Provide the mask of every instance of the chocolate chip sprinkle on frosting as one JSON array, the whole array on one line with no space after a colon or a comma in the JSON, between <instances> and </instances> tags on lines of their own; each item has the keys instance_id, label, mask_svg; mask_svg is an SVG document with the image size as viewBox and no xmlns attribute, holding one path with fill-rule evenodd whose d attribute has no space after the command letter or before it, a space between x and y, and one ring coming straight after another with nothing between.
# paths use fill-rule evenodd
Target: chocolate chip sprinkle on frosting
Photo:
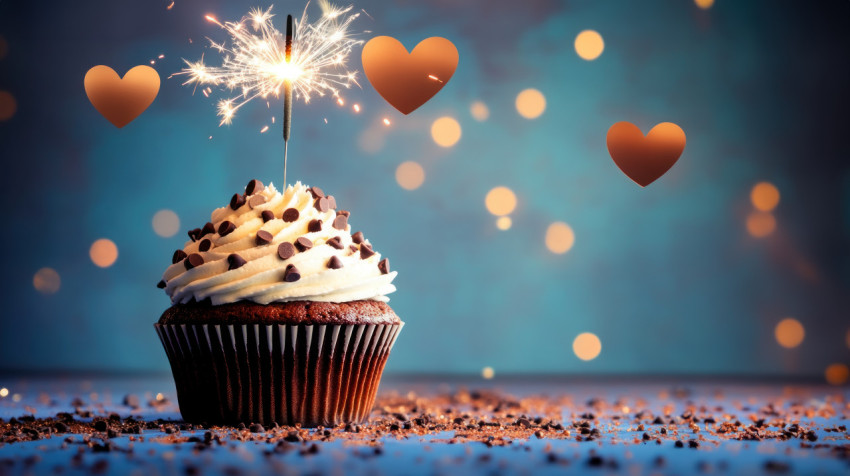
<instances>
[{"instance_id":1,"label":"chocolate chip sprinkle on frosting","mask_svg":"<svg viewBox=\"0 0 850 476\"><path fill-rule=\"evenodd\" d=\"M397 273L389 271L388 260L382 259L360 231L353 236L348 221L349 213L343 210L335 211L336 200L317 187L308 188L300 183L288 187L283 194L272 185L264 186L258 181L250 181L243 194L235 194L227 205L214 211L208 224L189 233L191 240L173 254L171 266L165 271L161 283L174 304L210 299L213 305L242 301L250 301L260 304L276 302L303 301L349 302L359 300L388 301L387 295L396 289L392 282Z\"/></svg>"}]
</instances>

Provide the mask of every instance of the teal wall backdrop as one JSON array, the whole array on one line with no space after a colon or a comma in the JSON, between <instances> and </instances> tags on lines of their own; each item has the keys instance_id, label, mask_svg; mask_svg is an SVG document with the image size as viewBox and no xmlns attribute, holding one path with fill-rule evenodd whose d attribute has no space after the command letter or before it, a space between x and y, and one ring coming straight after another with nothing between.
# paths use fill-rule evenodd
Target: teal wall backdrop
<instances>
[{"instance_id":1,"label":"teal wall backdrop","mask_svg":"<svg viewBox=\"0 0 850 476\"><path fill-rule=\"evenodd\" d=\"M399 273L391 304L407 324L387 368L391 372L468 373L490 366L498 373L669 374L768 374L821 375L828 364L850 361L850 144L847 140L850 73L850 1L723 1L703 10L690 1L361 1L355 4L367 12L354 24L364 40L376 35L394 35L409 48L428 36L452 39L461 54L458 71L441 93L408 117L388 106L361 75L361 87L346 91L344 108L325 98L295 105L289 176L331 192ZM279 185L282 179L282 144L277 100L248 104L230 126L218 127L214 100L181 85L182 59L216 61L204 38L226 39L203 15L238 21L258 1L177 0L129 1L37 2L0 1L0 89L15 98L15 113L0 122L2 167L2 317L0 321L0 369L15 372L64 370L165 371L168 365L152 326L170 302L154 285L190 229L201 225L252 178ZM668 174L644 190L625 177L609 158L604 140L609 126L625 119L646 130L666 120L682 126L688 141L683 156ZM123 72L152 60L163 81L159 96L143 115L119 131L96 112L83 91L83 77L89 68L102 63ZM781 194L772 234L758 239L747 232L751 188L761 180L774 184ZM508 186L519 199L509 230L499 230L483 199L496 186ZM603 54L591 62L579 58L572 42L583 29L597 30L606 42ZM575 233L575 244L566 254L553 254L543 240L552 222L566 222ZM445 115L458 120L463 134L455 146L439 147L431 137L431 123ZM773 328L784 317L794 317L806 329L803 343L790 350L778 345ZM546 112L531 121L517 114L516 96L529 87L545 95ZM425 170L425 183L410 192L396 184L396 168L404 161L416 161ZM573 354L573 338L590 331L603 342L600 356L585 363ZM101 237L117 245L118 259L106 269L93 265L88 248ZM180 233L167 239L157 235L151 224L155 212L171 209L180 219ZM301 14L302 0L274 3L280 28L286 13ZM490 117L478 122L469 111L475 100L486 104ZM44 268L54 269L62 281L55 293L40 293L54 281ZM350 64L362 72L358 49Z\"/></svg>"}]
</instances>

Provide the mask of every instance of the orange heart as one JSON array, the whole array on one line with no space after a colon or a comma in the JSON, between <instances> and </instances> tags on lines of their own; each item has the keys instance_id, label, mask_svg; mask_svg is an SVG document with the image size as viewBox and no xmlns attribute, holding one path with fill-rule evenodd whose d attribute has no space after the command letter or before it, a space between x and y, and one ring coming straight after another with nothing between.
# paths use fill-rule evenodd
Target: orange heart
<instances>
[{"instance_id":1,"label":"orange heart","mask_svg":"<svg viewBox=\"0 0 850 476\"><path fill-rule=\"evenodd\" d=\"M384 99L403 114L409 114L429 100L444 87L456 70L459 58L458 51L451 41L440 37L433 37L423 40L409 54L401 42L389 36L380 36L372 39L364 46L362 53L362 61L365 74L372 85Z\"/></svg>"},{"instance_id":2,"label":"orange heart","mask_svg":"<svg viewBox=\"0 0 850 476\"><path fill-rule=\"evenodd\" d=\"M611 157L624 174L643 187L648 185L666 173L677 161L683 152L686 142L686 135L678 125L668 122L661 123L652 128L645 138L639 127L626 121L613 124L607 134L607 146Z\"/></svg>"},{"instance_id":3,"label":"orange heart","mask_svg":"<svg viewBox=\"0 0 850 476\"><path fill-rule=\"evenodd\" d=\"M155 69L145 65L140 65L130 69L121 79L112 68L102 65L91 68L85 75L84 84L87 96L95 108L99 112L116 127L121 128L132 121L148 108L157 96L160 85L160 78Z\"/></svg>"}]
</instances>

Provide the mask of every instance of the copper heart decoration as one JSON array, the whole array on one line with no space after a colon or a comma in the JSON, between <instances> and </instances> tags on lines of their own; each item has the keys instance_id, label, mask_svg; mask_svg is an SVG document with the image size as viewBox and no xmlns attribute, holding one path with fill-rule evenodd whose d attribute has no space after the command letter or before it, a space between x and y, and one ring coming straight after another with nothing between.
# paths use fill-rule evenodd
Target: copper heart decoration
<instances>
[{"instance_id":1,"label":"copper heart decoration","mask_svg":"<svg viewBox=\"0 0 850 476\"><path fill-rule=\"evenodd\" d=\"M120 129L132 121L148 108L157 96L160 85L160 78L155 69L145 65L140 65L131 69L121 78L112 68L102 65L91 68L85 75L84 84L87 96L96 110L114 125Z\"/></svg>"},{"instance_id":2,"label":"copper heart decoration","mask_svg":"<svg viewBox=\"0 0 850 476\"><path fill-rule=\"evenodd\" d=\"M409 53L401 42L389 36L381 36L371 39L364 47L362 53L362 61L365 74L369 81L379 94L390 104L404 114L409 114L429 100L446 85L456 70L459 58L458 51L451 41L440 37L433 37L423 40Z\"/></svg>"},{"instance_id":3,"label":"copper heart decoration","mask_svg":"<svg viewBox=\"0 0 850 476\"><path fill-rule=\"evenodd\" d=\"M666 173L677 161L683 152L686 142L686 135L678 125L668 122L661 123L652 128L645 137L638 127L629 122L618 122L609 129L607 135L607 146L611 157L624 174L643 187L647 186Z\"/></svg>"}]
</instances>

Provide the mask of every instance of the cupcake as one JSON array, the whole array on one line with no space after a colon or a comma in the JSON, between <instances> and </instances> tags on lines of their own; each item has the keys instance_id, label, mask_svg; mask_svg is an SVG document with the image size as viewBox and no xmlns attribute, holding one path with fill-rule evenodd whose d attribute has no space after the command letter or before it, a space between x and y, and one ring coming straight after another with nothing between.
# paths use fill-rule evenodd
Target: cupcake
<instances>
[{"instance_id":1,"label":"cupcake","mask_svg":"<svg viewBox=\"0 0 850 476\"><path fill-rule=\"evenodd\" d=\"M155 326L172 367L181 414L186 421L213 424L262 423L311 427L363 422L368 417L386 360L403 324L388 304L387 295L395 290L388 260L375 251L362 232L351 233L348 211L338 210L334 196L326 196L320 188L294 184L282 193L253 179L242 194L235 194L228 205L214 211L205 226L189 231L190 241L175 253L158 286L170 296L172 303Z\"/></svg>"}]
</instances>

